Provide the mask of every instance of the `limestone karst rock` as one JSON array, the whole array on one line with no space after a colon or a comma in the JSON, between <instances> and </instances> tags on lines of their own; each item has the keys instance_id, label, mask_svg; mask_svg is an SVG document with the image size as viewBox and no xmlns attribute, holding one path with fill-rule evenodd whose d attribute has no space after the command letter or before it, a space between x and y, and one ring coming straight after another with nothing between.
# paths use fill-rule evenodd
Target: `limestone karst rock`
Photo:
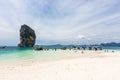
<instances>
[{"instance_id":1,"label":"limestone karst rock","mask_svg":"<svg viewBox=\"0 0 120 80\"><path fill-rule=\"evenodd\" d=\"M35 31L33 29L26 25L22 25L20 31L20 43L17 45L20 47L33 47L35 43L36 37Z\"/></svg>"}]
</instances>

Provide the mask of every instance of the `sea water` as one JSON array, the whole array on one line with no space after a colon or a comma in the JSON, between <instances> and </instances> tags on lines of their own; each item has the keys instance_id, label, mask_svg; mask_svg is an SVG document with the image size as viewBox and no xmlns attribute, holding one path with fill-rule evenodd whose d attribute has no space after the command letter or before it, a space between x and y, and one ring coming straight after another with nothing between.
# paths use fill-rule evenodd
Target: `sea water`
<instances>
[{"instance_id":1,"label":"sea water","mask_svg":"<svg viewBox=\"0 0 120 80\"><path fill-rule=\"evenodd\" d=\"M27 48L13 47L7 47L3 49L0 49L0 62L6 62L10 61L11 62L26 61L30 61L31 59L31 61L36 60L43 60L54 59L67 56L71 56L67 54L68 55L60 54L61 52L60 48L59 50L58 48L56 52L55 49L52 48L48 50L38 51L33 48Z\"/></svg>"},{"instance_id":2,"label":"sea water","mask_svg":"<svg viewBox=\"0 0 120 80\"><path fill-rule=\"evenodd\" d=\"M76 55L77 57L78 54L69 54L70 53L71 53L71 50L68 49L67 52L68 54L67 54L63 54L60 49L56 49L58 50L56 52L55 49L52 48L48 50L38 51L37 51L33 48L27 48L13 47L7 47L3 49L0 49L0 63L1 61L6 62L10 61L11 62L26 61L40 60L51 59L59 58L62 57L60 58L70 56L75 56ZM116 51L120 51L120 47L104 47L103 50Z\"/></svg>"}]
</instances>

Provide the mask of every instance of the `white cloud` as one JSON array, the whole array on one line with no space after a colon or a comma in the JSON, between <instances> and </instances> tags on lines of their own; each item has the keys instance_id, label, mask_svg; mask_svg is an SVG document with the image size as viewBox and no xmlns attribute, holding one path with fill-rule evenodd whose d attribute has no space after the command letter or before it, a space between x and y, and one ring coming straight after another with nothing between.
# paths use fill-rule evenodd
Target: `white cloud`
<instances>
[{"instance_id":1,"label":"white cloud","mask_svg":"<svg viewBox=\"0 0 120 80\"><path fill-rule=\"evenodd\" d=\"M110 1L104 0L63 0L65 1L59 0L6 0L0 0L0 35L1 39L0 40L0 44L5 44L1 41L3 41L3 39L8 39L12 40L13 39L12 35L14 35L14 39L17 40L18 40L19 31L20 27L22 24L26 24L30 26L34 29L35 29L37 36L37 40L44 40L42 41L46 43L50 41L49 45L50 44L53 44L55 42L65 43L68 42L72 44L73 43L77 40L76 39L84 39L80 41L82 42L76 42L79 43L88 43L87 40L92 40L95 42L99 42L104 41L102 42L111 41L116 41L115 39L119 40L119 32L120 32L119 28L120 24L118 24L118 22L120 18L119 0L108 0ZM117 36L113 39L111 39L112 36ZM3 34L7 34L5 36L1 35ZM98 38L102 39L101 41L99 40L98 39ZM17 44L18 43L13 43L13 45ZM10 37L5 37L7 36L12 36ZM78 34L82 34L83 35L78 35ZM109 37L106 36L109 35ZM104 32L104 36L103 34Z\"/></svg>"},{"instance_id":2,"label":"white cloud","mask_svg":"<svg viewBox=\"0 0 120 80\"><path fill-rule=\"evenodd\" d=\"M77 39L85 39L87 37L83 35L79 35L78 34Z\"/></svg>"}]
</instances>

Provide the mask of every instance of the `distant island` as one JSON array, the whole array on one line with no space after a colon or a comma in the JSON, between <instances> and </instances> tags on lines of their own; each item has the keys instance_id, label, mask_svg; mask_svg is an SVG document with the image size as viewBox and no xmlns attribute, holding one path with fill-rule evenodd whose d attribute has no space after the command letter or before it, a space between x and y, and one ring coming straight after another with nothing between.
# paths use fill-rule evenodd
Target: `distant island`
<instances>
[{"instance_id":1,"label":"distant island","mask_svg":"<svg viewBox=\"0 0 120 80\"><path fill-rule=\"evenodd\" d=\"M120 43L112 42L110 43L103 43L99 44L87 45L73 45L75 44L67 45L58 44L52 45L41 45L42 47L47 48L60 48L64 47L71 48L74 46L79 47L83 47L94 46L107 47L120 47Z\"/></svg>"},{"instance_id":2,"label":"distant island","mask_svg":"<svg viewBox=\"0 0 120 80\"><path fill-rule=\"evenodd\" d=\"M101 43L100 46L103 47L120 47L120 43L112 42L110 43Z\"/></svg>"}]
</instances>

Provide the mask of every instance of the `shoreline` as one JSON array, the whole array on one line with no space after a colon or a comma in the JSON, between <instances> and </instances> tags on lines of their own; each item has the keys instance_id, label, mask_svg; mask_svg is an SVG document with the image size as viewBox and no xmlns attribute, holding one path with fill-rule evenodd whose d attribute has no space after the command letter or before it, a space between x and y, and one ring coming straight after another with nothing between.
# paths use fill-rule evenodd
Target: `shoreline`
<instances>
[{"instance_id":1,"label":"shoreline","mask_svg":"<svg viewBox=\"0 0 120 80\"><path fill-rule=\"evenodd\" d=\"M104 58L115 58L120 57L120 53L119 55L120 52L113 52L115 53L110 52L96 51L83 51L88 53L78 53L82 51L78 50L73 50L74 52L75 53L71 52L74 54L78 54L74 56L67 56L59 57L51 59L50 57L50 59L38 60L27 60L15 62L8 62L10 61L6 62L0 62L0 68L4 66L5 68L8 64L8 66L17 66L15 67L20 66L24 66L22 65L26 66L30 66L37 63L42 63L40 64L45 63L46 63L58 61L70 60L77 59L84 59L82 58L88 59L101 58L101 59ZM94 53L91 53L92 52Z\"/></svg>"},{"instance_id":2,"label":"shoreline","mask_svg":"<svg viewBox=\"0 0 120 80\"><path fill-rule=\"evenodd\" d=\"M120 65L119 60L120 62L120 54L119 52L111 53L93 53L91 56L91 53L86 53L82 54L78 52L79 53L73 53L81 56L74 56L64 57L57 59L41 60L30 61L15 63L0 63L0 79L3 80L81 80L79 79L84 80L120 80L119 76L120 72ZM65 54L65 51L64 52Z\"/></svg>"}]
</instances>

